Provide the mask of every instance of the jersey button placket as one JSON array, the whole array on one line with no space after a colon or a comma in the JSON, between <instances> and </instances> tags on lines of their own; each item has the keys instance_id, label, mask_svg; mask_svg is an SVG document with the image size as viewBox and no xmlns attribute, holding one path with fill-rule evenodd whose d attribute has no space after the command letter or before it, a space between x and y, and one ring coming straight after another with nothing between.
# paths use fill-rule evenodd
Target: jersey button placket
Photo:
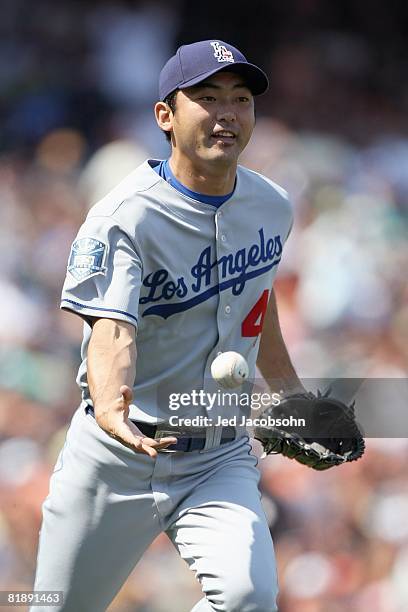
<instances>
[{"instance_id":1,"label":"jersey button placket","mask_svg":"<svg viewBox=\"0 0 408 612\"><path fill-rule=\"evenodd\" d=\"M217 320L218 336L218 342L211 352L206 365L206 370L209 376L206 383L209 392L217 392L218 386L211 377L210 371L211 363L216 356L222 353L226 335L226 318L230 316L231 311L231 307L229 303L228 291L220 291L218 295ZM224 230L225 225L222 211L217 211L214 217L215 229L215 239L214 244L216 252L216 258L218 263L222 257L228 255L229 250L227 246L227 236ZM221 438L221 428L215 426L212 433L213 437L207 440L206 447L207 449L213 446L218 446ZM217 265L217 282L220 284L227 279L222 276L223 265ZM218 406L215 406L209 414L212 419L217 419L217 416L222 415Z\"/></svg>"},{"instance_id":2,"label":"jersey button placket","mask_svg":"<svg viewBox=\"0 0 408 612\"><path fill-rule=\"evenodd\" d=\"M218 210L215 215L215 238L216 236L215 244L217 261L219 261L222 256L227 254L227 246L226 248L227 238L226 233L224 230L224 224L223 211ZM219 296L217 316L217 324L219 336L218 345L213 349L216 349L216 354L221 354L223 347L223 321L230 311L230 305L226 303L226 292L220 291ZM222 267L218 267L218 282L221 284L225 279L220 276L222 272Z\"/></svg>"},{"instance_id":3,"label":"jersey button placket","mask_svg":"<svg viewBox=\"0 0 408 612\"><path fill-rule=\"evenodd\" d=\"M224 256L228 255L230 251L227 245L228 243L226 228L226 224L223 215L223 211L218 210L215 216L216 234L216 242L217 256L218 262ZM231 316L231 306L229 302L229 293L227 289L226 291L220 291L219 295L218 316L219 342L218 348L222 348L223 335L222 332L223 326L222 321ZM227 279L220 277L219 280L220 284ZM222 265L219 269L219 275L222 270Z\"/></svg>"}]
</instances>

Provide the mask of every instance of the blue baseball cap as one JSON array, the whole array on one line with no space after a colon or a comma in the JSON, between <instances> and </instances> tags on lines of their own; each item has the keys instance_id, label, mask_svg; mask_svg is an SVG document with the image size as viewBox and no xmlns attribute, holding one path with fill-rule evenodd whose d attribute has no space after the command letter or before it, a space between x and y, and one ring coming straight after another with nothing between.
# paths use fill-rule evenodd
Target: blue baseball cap
<instances>
[{"instance_id":1,"label":"blue baseball cap","mask_svg":"<svg viewBox=\"0 0 408 612\"><path fill-rule=\"evenodd\" d=\"M245 56L234 46L219 40L205 40L179 47L175 55L170 58L162 69L159 79L159 97L162 101L175 90L190 87L199 83L210 76L223 70L237 73L243 76L253 95L260 95L268 89L269 83L266 74L257 66L248 62Z\"/></svg>"}]
</instances>

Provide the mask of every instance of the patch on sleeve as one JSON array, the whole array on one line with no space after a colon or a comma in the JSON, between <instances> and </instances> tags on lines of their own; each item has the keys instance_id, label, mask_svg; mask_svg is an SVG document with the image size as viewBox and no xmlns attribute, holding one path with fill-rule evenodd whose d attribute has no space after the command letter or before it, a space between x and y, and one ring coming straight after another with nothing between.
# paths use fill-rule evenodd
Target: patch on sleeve
<instances>
[{"instance_id":1,"label":"patch on sleeve","mask_svg":"<svg viewBox=\"0 0 408 612\"><path fill-rule=\"evenodd\" d=\"M107 250L107 246L98 240L90 237L85 237L74 241L72 245L68 263L68 271L76 280L80 281L97 274L106 274L106 268L104 265Z\"/></svg>"}]
</instances>

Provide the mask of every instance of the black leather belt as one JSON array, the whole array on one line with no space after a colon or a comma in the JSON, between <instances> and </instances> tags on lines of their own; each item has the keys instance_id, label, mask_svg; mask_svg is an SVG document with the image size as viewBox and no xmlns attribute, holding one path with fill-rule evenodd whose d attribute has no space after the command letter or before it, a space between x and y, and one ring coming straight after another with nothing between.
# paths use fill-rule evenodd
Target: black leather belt
<instances>
[{"instance_id":1,"label":"black leather belt","mask_svg":"<svg viewBox=\"0 0 408 612\"><path fill-rule=\"evenodd\" d=\"M177 438L177 442L168 446L164 451L179 451L188 452L201 450L204 448L206 440L206 433L205 429L195 431L193 436L185 436L184 432L172 431L171 427L166 427L166 424L160 424L160 426L150 424L136 420L132 420L138 429L147 437L154 439L158 430L166 432L159 437L166 437L173 435ZM236 431L234 427L230 426L223 426L220 444L224 444L233 441L236 436ZM88 405L85 408L85 412L91 414L94 418L94 411L92 406Z\"/></svg>"}]
</instances>

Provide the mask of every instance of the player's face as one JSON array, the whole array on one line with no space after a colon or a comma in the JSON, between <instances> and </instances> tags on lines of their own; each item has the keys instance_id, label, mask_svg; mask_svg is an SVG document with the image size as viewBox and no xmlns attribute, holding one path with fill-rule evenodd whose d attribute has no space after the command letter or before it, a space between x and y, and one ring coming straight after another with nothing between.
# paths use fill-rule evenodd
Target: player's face
<instances>
[{"instance_id":1,"label":"player's face","mask_svg":"<svg viewBox=\"0 0 408 612\"><path fill-rule=\"evenodd\" d=\"M179 154L187 156L191 160L215 162L227 165L236 164L239 155L248 143L254 127L254 102L252 94L241 76L227 72L219 72L198 85L178 92L176 100L176 110L172 118L173 148L178 150Z\"/></svg>"}]
</instances>

